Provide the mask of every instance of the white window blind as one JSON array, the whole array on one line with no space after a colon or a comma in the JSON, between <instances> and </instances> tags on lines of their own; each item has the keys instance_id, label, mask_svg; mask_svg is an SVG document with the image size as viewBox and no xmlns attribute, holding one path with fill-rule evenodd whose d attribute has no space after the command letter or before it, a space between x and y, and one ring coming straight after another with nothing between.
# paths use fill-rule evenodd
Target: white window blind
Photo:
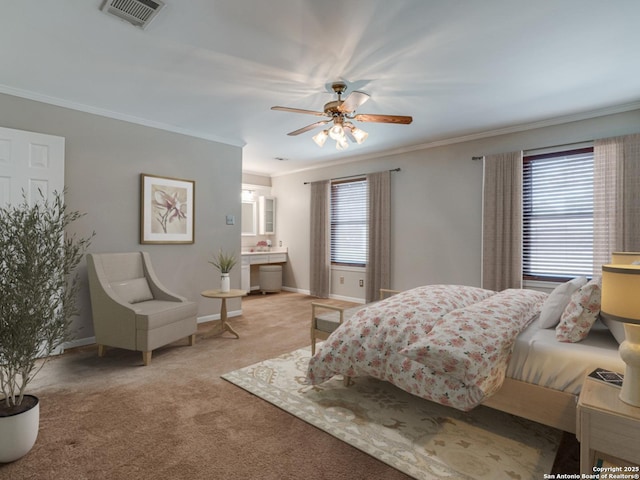
<instances>
[{"instance_id":1,"label":"white window blind","mask_svg":"<svg viewBox=\"0 0 640 480\"><path fill-rule=\"evenodd\" d=\"M523 172L523 275L525 279L560 280L582 275L591 276L593 269L593 148L585 148L562 152L524 157Z\"/></svg>"},{"instance_id":2,"label":"white window blind","mask_svg":"<svg viewBox=\"0 0 640 480\"><path fill-rule=\"evenodd\" d=\"M361 180L337 182L331 184L331 263L336 264L365 266L367 258L367 237L368 233L367 218L367 183L365 178Z\"/></svg>"}]
</instances>

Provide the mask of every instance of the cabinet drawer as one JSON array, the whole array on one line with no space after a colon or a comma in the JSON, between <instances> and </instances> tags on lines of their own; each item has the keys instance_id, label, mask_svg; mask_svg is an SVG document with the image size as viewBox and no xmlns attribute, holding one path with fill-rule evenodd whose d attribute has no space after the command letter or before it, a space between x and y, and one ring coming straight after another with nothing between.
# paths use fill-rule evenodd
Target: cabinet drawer
<instances>
[{"instance_id":1,"label":"cabinet drawer","mask_svg":"<svg viewBox=\"0 0 640 480\"><path fill-rule=\"evenodd\" d=\"M269 255L264 254L266 255L251 255L250 258L250 263L253 264L265 264L269 263Z\"/></svg>"},{"instance_id":2,"label":"cabinet drawer","mask_svg":"<svg viewBox=\"0 0 640 480\"><path fill-rule=\"evenodd\" d=\"M269 257L269 263L279 263L286 262L287 260L287 254L285 253L281 253L279 254L270 254Z\"/></svg>"}]
</instances>

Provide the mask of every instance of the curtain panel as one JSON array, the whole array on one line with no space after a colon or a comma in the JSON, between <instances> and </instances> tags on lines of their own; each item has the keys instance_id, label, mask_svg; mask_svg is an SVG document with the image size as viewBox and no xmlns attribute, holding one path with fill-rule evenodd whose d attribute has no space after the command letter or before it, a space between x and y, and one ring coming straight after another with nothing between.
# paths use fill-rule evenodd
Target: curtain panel
<instances>
[{"instance_id":1,"label":"curtain panel","mask_svg":"<svg viewBox=\"0 0 640 480\"><path fill-rule=\"evenodd\" d=\"M625 136L602 139L594 141L594 275L601 275L601 266L611 262L611 253L615 251L640 251L640 133Z\"/></svg>"},{"instance_id":2,"label":"curtain panel","mask_svg":"<svg viewBox=\"0 0 640 480\"><path fill-rule=\"evenodd\" d=\"M366 304L379 298L379 288L390 288L390 264L391 224L391 172L384 171L367 175L368 199L368 247L366 277Z\"/></svg>"},{"instance_id":3,"label":"curtain panel","mask_svg":"<svg viewBox=\"0 0 640 480\"><path fill-rule=\"evenodd\" d=\"M483 212L482 253L482 288L499 291L505 289L522 287L522 151L484 156Z\"/></svg>"},{"instance_id":4,"label":"curtain panel","mask_svg":"<svg viewBox=\"0 0 640 480\"><path fill-rule=\"evenodd\" d=\"M310 228L310 295L322 298L328 298L330 293L330 234L329 230L330 214L330 181L325 181L311 182Z\"/></svg>"}]
</instances>

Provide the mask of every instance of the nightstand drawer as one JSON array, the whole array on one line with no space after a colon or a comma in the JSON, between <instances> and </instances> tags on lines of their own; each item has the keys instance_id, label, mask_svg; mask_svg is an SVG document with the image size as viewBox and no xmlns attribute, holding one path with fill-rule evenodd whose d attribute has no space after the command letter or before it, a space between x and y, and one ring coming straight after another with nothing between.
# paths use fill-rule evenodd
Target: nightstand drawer
<instances>
[{"instance_id":1,"label":"nightstand drawer","mask_svg":"<svg viewBox=\"0 0 640 480\"><path fill-rule=\"evenodd\" d=\"M597 451L606 452L619 457L631 460L635 459L640 461L640 432L637 423L630 423L627 419L606 413L596 412L592 411L587 414L588 416L591 448ZM615 451L612 451L612 445L615 445Z\"/></svg>"}]
</instances>

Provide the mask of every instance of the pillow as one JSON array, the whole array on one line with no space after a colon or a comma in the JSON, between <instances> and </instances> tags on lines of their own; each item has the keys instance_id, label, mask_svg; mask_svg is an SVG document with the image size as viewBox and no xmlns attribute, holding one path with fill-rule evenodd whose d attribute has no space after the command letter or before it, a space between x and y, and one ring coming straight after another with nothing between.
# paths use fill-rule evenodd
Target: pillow
<instances>
[{"instance_id":1,"label":"pillow","mask_svg":"<svg viewBox=\"0 0 640 480\"><path fill-rule=\"evenodd\" d=\"M608 319L603 316L601 316L602 321L607 327L610 331L618 343L621 344L626 338L626 336L623 323L618 321Z\"/></svg>"},{"instance_id":2,"label":"pillow","mask_svg":"<svg viewBox=\"0 0 640 480\"><path fill-rule=\"evenodd\" d=\"M594 323L600 312L601 302L601 277L595 277L572 295L568 305L562 314L560 322L556 328L556 337L558 341L575 343L580 341L586 337Z\"/></svg>"},{"instance_id":3,"label":"pillow","mask_svg":"<svg viewBox=\"0 0 640 480\"><path fill-rule=\"evenodd\" d=\"M545 301L542 307L539 318L539 328L553 328L559 323L561 316L571 299L572 294L581 287L587 284L588 280L586 277L582 276L573 279L556 287L549 295Z\"/></svg>"},{"instance_id":4,"label":"pillow","mask_svg":"<svg viewBox=\"0 0 640 480\"><path fill-rule=\"evenodd\" d=\"M153 296L147 281L145 277L116 282L112 282L110 285L117 295L122 299L128 303L134 304L149 300L153 300Z\"/></svg>"}]
</instances>

